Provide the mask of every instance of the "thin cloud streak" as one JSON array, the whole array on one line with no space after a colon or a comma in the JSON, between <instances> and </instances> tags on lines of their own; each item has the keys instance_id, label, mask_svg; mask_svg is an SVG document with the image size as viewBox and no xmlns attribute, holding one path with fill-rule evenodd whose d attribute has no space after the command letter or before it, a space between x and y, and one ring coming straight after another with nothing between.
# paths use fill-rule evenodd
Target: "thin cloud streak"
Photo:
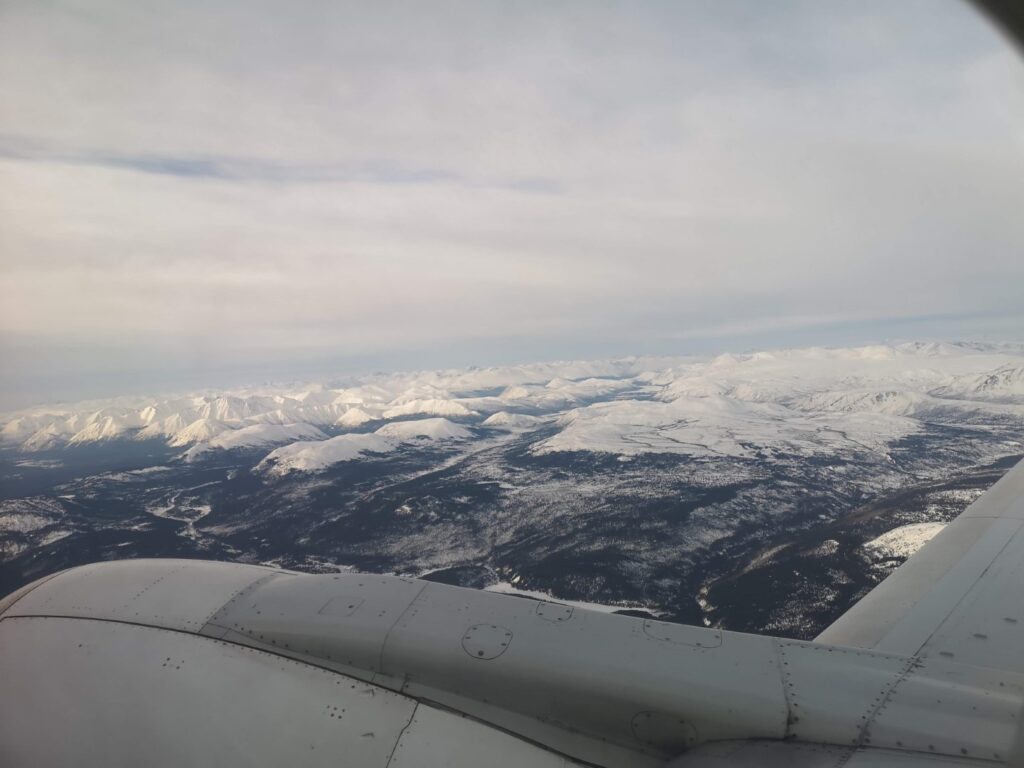
<instances>
[{"instance_id":1,"label":"thin cloud streak","mask_svg":"<svg viewBox=\"0 0 1024 768\"><path fill-rule=\"evenodd\" d=\"M257 159L226 156L212 157L155 155L151 154L123 155L92 149L59 149L20 137L0 136L0 159L17 160L31 162L104 167L150 174L259 183L286 184L355 183L388 185L425 184L457 184L482 188L490 187L542 194L557 194L562 190L555 180L538 177L498 179L473 182L456 173L428 167L400 167L379 163L367 163L361 166L317 165L294 165Z\"/></svg>"}]
</instances>

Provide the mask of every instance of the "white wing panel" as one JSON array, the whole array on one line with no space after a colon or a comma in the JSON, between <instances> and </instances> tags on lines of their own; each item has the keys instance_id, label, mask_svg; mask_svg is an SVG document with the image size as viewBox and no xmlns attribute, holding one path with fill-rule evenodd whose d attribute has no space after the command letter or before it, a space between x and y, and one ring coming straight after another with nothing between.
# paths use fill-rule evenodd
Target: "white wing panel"
<instances>
[{"instance_id":1,"label":"white wing panel","mask_svg":"<svg viewBox=\"0 0 1024 768\"><path fill-rule=\"evenodd\" d=\"M872 649L899 654L933 657L1014 672L1024 672L1024 527L1024 462L1015 467L953 523L817 638L819 642Z\"/></svg>"},{"instance_id":2,"label":"white wing panel","mask_svg":"<svg viewBox=\"0 0 1024 768\"><path fill-rule=\"evenodd\" d=\"M482 766L511 766L537 768L564 768L578 764L552 752L546 751L513 736L457 714L444 713L430 707L422 706L417 709L412 721L403 733L394 751L388 768L478 768Z\"/></svg>"},{"instance_id":3,"label":"white wing panel","mask_svg":"<svg viewBox=\"0 0 1024 768\"><path fill-rule=\"evenodd\" d=\"M924 658L939 657L973 665L1024 673L1024 529L1019 528L1012 532L1003 529L1003 524L1009 522L1000 520L990 529L993 534L1007 534L998 553L950 612L945 611L948 601L943 593L943 588L956 589L949 579L942 580L921 604L921 609L912 611L879 645L879 649L918 646L917 655ZM915 620L926 626L926 630L915 630L912 624ZM935 630L935 618L940 622Z\"/></svg>"},{"instance_id":4,"label":"white wing panel","mask_svg":"<svg viewBox=\"0 0 1024 768\"><path fill-rule=\"evenodd\" d=\"M667 768L976 768L993 764L948 756L869 748L846 748L834 746L765 741L742 741L710 744L669 763Z\"/></svg>"},{"instance_id":5,"label":"white wing panel","mask_svg":"<svg viewBox=\"0 0 1024 768\"><path fill-rule=\"evenodd\" d=\"M350 765L383 768L417 705L410 699L358 681L258 651L191 634L104 621L77 619L5 617L0 623L0 681L0 766L135 766L338 766L343 758Z\"/></svg>"},{"instance_id":6,"label":"white wing panel","mask_svg":"<svg viewBox=\"0 0 1024 768\"><path fill-rule=\"evenodd\" d=\"M127 560L88 565L58 574L27 592L6 611L5 616L61 616L106 619L197 632L215 612L240 591L263 578L282 574L274 569L197 560Z\"/></svg>"},{"instance_id":7,"label":"white wing panel","mask_svg":"<svg viewBox=\"0 0 1024 768\"><path fill-rule=\"evenodd\" d=\"M0 624L0 764L6 768L38 768L42 766L149 766L156 768L198 766L358 766L362 768L475 768L479 766L561 768L575 763L549 751L455 713L442 711L381 687L272 654L194 634L101 620L5 616Z\"/></svg>"}]
</instances>

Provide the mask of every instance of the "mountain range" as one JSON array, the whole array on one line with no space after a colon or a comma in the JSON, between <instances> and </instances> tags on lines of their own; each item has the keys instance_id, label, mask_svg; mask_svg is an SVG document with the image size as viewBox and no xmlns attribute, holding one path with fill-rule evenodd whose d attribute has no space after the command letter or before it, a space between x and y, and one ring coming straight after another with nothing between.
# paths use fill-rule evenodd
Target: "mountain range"
<instances>
[{"instance_id":1,"label":"mountain range","mask_svg":"<svg viewBox=\"0 0 1024 768\"><path fill-rule=\"evenodd\" d=\"M355 568L408 574L473 586L538 594L715 625L805 635L866 591L964 506L1024 450L1024 345L972 343L909 343L848 348L806 348L700 358L638 358L399 373L36 407L0 416L0 587L13 587L36 575L80 561L152 554L215 557L315 571Z\"/></svg>"}]
</instances>

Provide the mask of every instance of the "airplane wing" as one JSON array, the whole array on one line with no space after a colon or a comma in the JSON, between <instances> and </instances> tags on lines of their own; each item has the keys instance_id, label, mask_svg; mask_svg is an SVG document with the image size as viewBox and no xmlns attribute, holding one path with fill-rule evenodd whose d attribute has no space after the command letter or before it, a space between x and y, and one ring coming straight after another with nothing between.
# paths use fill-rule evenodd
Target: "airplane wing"
<instances>
[{"instance_id":1,"label":"airplane wing","mask_svg":"<svg viewBox=\"0 0 1024 768\"><path fill-rule=\"evenodd\" d=\"M819 642L871 649L923 658L944 658L982 667L1024 672L1024 465L1016 466L944 530L815 639Z\"/></svg>"},{"instance_id":2,"label":"airplane wing","mask_svg":"<svg viewBox=\"0 0 1024 768\"><path fill-rule=\"evenodd\" d=\"M1022 463L931 544L816 643L638 619L399 577L362 574L308 575L248 565L182 560L117 561L76 568L33 583L0 602L0 765L325 765L396 766L551 765L711 767L776 766L796 768L1021 764L1024 711L1020 609L1024 468Z\"/></svg>"},{"instance_id":3,"label":"airplane wing","mask_svg":"<svg viewBox=\"0 0 1024 768\"><path fill-rule=\"evenodd\" d=\"M816 643L896 654L914 659L908 677L935 664L956 664L956 677L963 685L981 675L996 674L991 696L1006 696L1015 685L1013 673L1024 672L1024 462L1020 463L944 530L815 639ZM839 745L817 745L758 740L731 741L706 745L672 763L680 768L849 768L956 766L979 765L968 752L938 755L935 748L913 752L878 749L845 749ZM934 708L920 711L921 720L944 721L948 729L976 728L971 722L946 718L942 710L942 686L933 686ZM1024 725L1018 725L1008 754L999 756L1009 765L1024 765ZM901 694L899 683L885 694L879 715ZM1017 711L1014 720L1024 719L1024 711ZM868 732L877 723L869 717Z\"/></svg>"}]
</instances>

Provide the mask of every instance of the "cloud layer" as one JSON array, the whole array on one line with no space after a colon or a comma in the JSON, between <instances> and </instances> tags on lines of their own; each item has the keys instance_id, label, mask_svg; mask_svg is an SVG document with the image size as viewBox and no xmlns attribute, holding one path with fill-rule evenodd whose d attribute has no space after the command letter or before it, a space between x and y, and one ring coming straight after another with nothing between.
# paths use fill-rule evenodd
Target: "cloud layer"
<instances>
[{"instance_id":1,"label":"cloud layer","mask_svg":"<svg viewBox=\"0 0 1024 768\"><path fill-rule=\"evenodd\" d=\"M178 2L155 12L140 4L12 2L0 9L0 353L10 362L0 380L4 399L79 387L127 391L187 374L197 378L256 372L279 375L307 366L436 365L554 356L686 351L698 344L789 343L808 333L877 337L905 334L1020 336L1024 225L1019 214L1024 170L1024 67L997 34L960 2L762 3L738 2L639 3L223 3Z\"/></svg>"}]
</instances>

